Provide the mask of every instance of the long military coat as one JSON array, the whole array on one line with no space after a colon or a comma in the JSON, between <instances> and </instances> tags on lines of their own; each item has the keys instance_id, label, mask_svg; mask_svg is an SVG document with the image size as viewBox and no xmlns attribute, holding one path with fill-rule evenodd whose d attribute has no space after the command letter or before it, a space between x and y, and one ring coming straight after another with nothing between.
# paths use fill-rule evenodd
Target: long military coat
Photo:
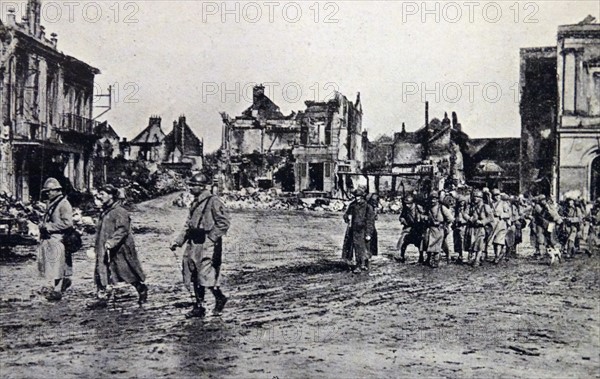
<instances>
[{"instance_id":1,"label":"long military coat","mask_svg":"<svg viewBox=\"0 0 600 379\"><path fill-rule=\"evenodd\" d=\"M66 271L65 256L65 249L62 241L63 231L73 226L72 213L72 207L66 198L59 196L49 204L41 226L47 229L49 236L41 241L38 250L37 264L40 275L47 280L57 280L62 279Z\"/></svg>"},{"instance_id":2,"label":"long military coat","mask_svg":"<svg viewBox=\"0 0 600 379\"><path fill-rule=\"evenodd\" d=\"M145 276L138 258L133 235L131 229L131 222L129 213L122 206L119 202L115 202L102 212L97 223L97 232L95 244L96 261L95 276L96 285L100 288L105 288L108 284L112 284L120 282L132 283L145 281ZM107 241L111 247L108 251L104 248Z\"/></svg>"}]
</instances>

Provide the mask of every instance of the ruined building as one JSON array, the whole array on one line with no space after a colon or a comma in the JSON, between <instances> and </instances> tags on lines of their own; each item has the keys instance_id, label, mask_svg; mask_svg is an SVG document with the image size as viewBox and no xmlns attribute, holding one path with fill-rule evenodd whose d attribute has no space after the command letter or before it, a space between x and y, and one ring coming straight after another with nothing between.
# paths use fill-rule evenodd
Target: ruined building
<instances>
[{"instance_id":1,"label":"ruined building","mask_svg":"<svg viewBox=\"0 0 600 379\"><path fill-rule=\"evenodd\" d=\"M556 46L521 49L521 67L520 78L521 96L520 109L522 126L521 131L521 192L542 193L559 200L566 194L580 194L585 200L593 200L600 197L600 24L594 22L594 18L590 16L577 25L559 26Z\"/></svg>"},{"instance_id":2,"label":"ruined building","mask_svg":"<svg viewBox=\"0 0 600 379\"><path fill-rule=\"evenodd\" d=\"M425 125L415 131L407 131L403 122L400 132L394 133L393 137L382 136L369 144L366 173L374 177L374 190L397 194L405 190L416 190L426 194L431 190L464 186L497 188L512 194L518 194L519 138L472 139L463 130L456 113L452 112L451 120L446 112L442 120L435 118L429 120L428 102L425 106Z\"/></svg>"},{"instance_id":3,"label":"ruined building","mask_svg":"<svg viewBox=\"0 0 600 379\"><path fill-rule=\"evenodd\" d=\"M232 118L222 112L223 124L222 142L220 152L222 163L220 169L226 188L237 189L248 187L278 187L285 191L334 195L344 187L348 185L341 174L346 173L359 173L363 165L364 147L366 140L362 128L362 109L359 95L354 103L340 93L336 93L333 99L323 102L306 101L306 110L286 116L282 114L278 106L265 95L263 86L255 86L253 90L253 104L239 116Z\"/></svg>"},{"instance_id":4,"label":"ruined building","mask_svg":"<svg viewBox=\"0 0 600 379\"><path fill-rule=\"evenodd\" d=\"M26 202L31 198L35 200L39 198L41 186L48 176L57 177L67 188L72 186L76 190L85 191L93 185L93 169L92 156L96 139L94 132L95 123L92 118L94 79L99 70L78 59L64 54L57 49L57 36L53 33L50 39L46 38L44 27L40 24L41 0L29 0L26 13L21 22L17 22L14 9L9 9L5 20L0 21L0 112L1 116L0 153L0 192L7 192Z\"/></svg>"},{"instance_id":5,"label":"ruined building","mask_svg":"<svg viewBox=\"0 0 600 379\"><path fill-rule=\"evenodd\" d=\"M132 160L138 160L159 163L165 165L172 165L176 164L181 167L186 167L193 170L200 170L203 166L203 141L196 136L186 121L186 117L183 115L177 120L173 121L173 128L169 134L165 134L161 127L162 118L158 116L150 116L147 127L129 142L125 141L120 145L125 159Z\"/></svg>"}]
</instances>

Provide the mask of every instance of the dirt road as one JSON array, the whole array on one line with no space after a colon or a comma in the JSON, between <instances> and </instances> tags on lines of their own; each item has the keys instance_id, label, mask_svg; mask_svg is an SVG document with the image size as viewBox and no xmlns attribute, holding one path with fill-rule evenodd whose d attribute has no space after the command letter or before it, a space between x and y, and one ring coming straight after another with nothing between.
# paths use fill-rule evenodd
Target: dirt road
<instances>
[{"instance_id":1,"label":"dirt road","mask_svg":"<svg viewBox=\"0 0 600 379\"><path fill-rule=\"evenodd\" d=\"M479 268L443 264L436 271L417 265L414 250L404 266L388 258L396 243L398 228L396 215L381 215L378 221L381 256L375 259L370 275L352 275L339 260L344 227L340 214L248 212L235 212L224 247L223 290L231 297L223 317L187 320L183 317L192 300L181 284L179 262L167 247L177 229L184 223L187 210L170 206L173 195L139 205L132 215L137 246L150 285L149 303L139 308L133 287L118 288L116 300L106 310L85 310L85 306L94 300L93 263L82 251L74 258L75 282L63 301L55 305L36 295L35 262L30 248L0 258L0 374L1 378L106 377L132 378L187 377L301 378L308 377L487 377L600 377L600 352L599 257L578 257L552 269L528 257L531 253L527 242L520 258L497 266L489 265ZM207 296L209 309L213 305L211 296ZM91 247L92 235L84 241Z\"/></svg>"}]
</instances>

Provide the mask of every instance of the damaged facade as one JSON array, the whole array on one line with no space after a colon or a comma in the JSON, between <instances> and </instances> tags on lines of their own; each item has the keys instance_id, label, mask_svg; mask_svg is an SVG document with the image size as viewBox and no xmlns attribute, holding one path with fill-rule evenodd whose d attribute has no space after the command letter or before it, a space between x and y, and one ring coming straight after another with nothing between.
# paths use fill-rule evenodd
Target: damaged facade
<instances>
[{"instance_id":1,"label":"damaged facade","mask_svg":"<svg viewBox=\"0 0 600 379\"><path fill-rule=\"evenodd\" d=\"M0 107L2 132L0 136L0 192L6 192L25 202L39 199L41 187L45 179L50 176L57 177L65 187L81 191L89 190L93 184L93 155L96 138L94 131L96 124L92 119L94 79L99 70L73 57L64 54L57 49L57 39L55 33L48 40L40 22L41 0L29 0L26 13L21 22L17 22L14 10L9 8L6 21L0 21Z\"/></svg>"},{"instance_id":2,"label":"damaged facade","mask_svg":"<svg viewBox=\"0 0 600 379\"><path fill-rule=\"evenodd\" d=\"M416 190L425 194L434 189L458 187L466 185L478 188L498 188L508 193L514 194L518 193L519 139L513 138L471 139L463 130L456 113L452 112L451 119L445 114L441 121L437 118L429 119L429 110L426 102L425 125L413 132L407 132L403 122L401 132L394 133L394 137L382 136L370 143L367 155L369 164L367 172L368 176L374 176L374 189L379 192L389 192L396 194L406 191Z\"/></svg>"},{"instance_id":3,"label":"damaged facade","mask_svg":"<svg viewBox=\"0 0 600 379\"><path fill-rule=\"evenodd\" d=\"M159 163L163 165L179 166L193 170L200 170L203 166L203 141L196 136L186 121L186 117L182 115L178 120L173 121L173 128L169 134L165 134L161 127L162 118L158 116L150 116L148 126L133 139L128 142L125 139L121 144L121 148L123 157L128 160L138 160Z\"/></svg>"},{"instance_id":4,"label":"damaged facade","mask_svg":"<svg viewBox=\"0 0 600 379\"><path fill-rule=\"evenodd\" d=\"M323 102L306 101L306 110L285 116L276 105L265 95L263 86L256 86L253 90L253 104L240 115L233 119L222 112L223 124L222 142L220 152L222 163L220 169L224 182L225 188L238 189L245 187L265 187L276 186L284 191L325 194L334 195L349 185L340 174L347 173L360 173L363 164L366 139L362 129L362 109L359 95L354 103L340 93L336 93L333 99Z\"/></svg>"},{"instance_id":5,"label":"damaged facade","mask_svg":"<svg viewBox=\"0 0 600 379\"><path fill-rule=\"evenodd\" d=\"M521 97L520 111L521 115L521 164L520 169L521 191L546 194L557 200L568 194L580 194L585 200L593 200L600 197L600 24L593 22L593 17L589 17L581 24L558 27L557 46L521 49L521 71L520 75Z\"/></svg>"}]
</instances>

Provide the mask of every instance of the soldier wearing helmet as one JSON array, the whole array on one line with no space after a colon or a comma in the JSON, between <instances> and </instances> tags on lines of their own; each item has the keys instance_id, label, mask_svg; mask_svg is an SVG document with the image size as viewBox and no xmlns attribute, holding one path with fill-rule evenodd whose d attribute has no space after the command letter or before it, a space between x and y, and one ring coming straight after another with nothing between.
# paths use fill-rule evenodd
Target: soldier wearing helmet
<instances>
[{"instance_id":1,"label":"soldier wearing helmet","mask_svg":"<svg viewBox=\"0 0 600 379\"><path fill-rule=\"evenodd\" d=\"M488 241L492 243L494 251L494 263L497 264L504 259L506 251L506 245L507 235L511 219L511 210L508 203L503 198L501 191L495 188L492 192L492 203L493 217L491 225L492 229Z\"/></svg>"},{"instance_id":2,"label":"soldier wearing helmet","mask_svg":"<svg viewBox=\"0 0 600 379\"><path fill-rule=\"evenodd\" d=\"M443 251L443 246L446 230L446 225L450 224L454 221L454 217L451 211L444 205L439 202L439 195L436 191L430 194L430 199L431 203L429 208L425 215L425 222L427 227L425 233L422 243L422 250L427 253L425 264L428 264L435 269L438 265L439 254Z\"/></svg>"},{"instance_id":3,"label":"soldier wearing helmet","mask_svg":"<svg viewBox=\"0 0 600 379\"><path fill-rule=\"evenodd\" d=\"M230 220L223 202L215 195L211 194L211 180L205 175L200 173L193 176L187 183L195 199L191 205L189 217L182 232L170 246L173 251L186 244L186 248L183 257L183 278L188 289L193 286L196 303L186 317L204 317L205 311L203 305L206 289L210 289L215 298L215 306L213 310L213 315L220 315L228 299L219 288L220 271L222 258L222 238L228 230L230 225Z\"/></svg>"},{"instance_id":4,"label":"soldier wearing helmet","mask_svg":"<svg viewBox=\"0 0 600 379\"><path fill-rule=\"evenodd\" d=\"M371 258L371 252L369 248L375 228L375 210L371 204L366 200L366 194L367 190L365 186L359 185L354 192L355 198L349 205L343 217L344 222L348 224L345 239L342 257L346 262L352 262L353 255L356 260L356 267L353 273L359 274L369 270L369 261Z\"/></svg>"},{"instance_id":5,"label":"soldier wearing helmet","mask_svg":"<svg viewBox=\"0 0 600 379\"><path fill-rule=\"evenodd\" d=\"M467 224L466 235L468 235L470 240L469 249L469 263L472 265L480 265L486 246L486 226L492 222L493 215L490 206L484 203L484 195L483 191L477 190L473 193L473 203L469 214L469 218Z\"/></svg>"},{"instance_id":6,"label":"soldier wearing helmet","mask_svg":"<svg viewBox=\"0 0 600 379\"><path fill-rule=\"evenodd\" d=\"M415 204L413 195L407 195L404 199L404 204L399 218L402 228L399 239L397 243L397 248L400 252L400 256L396 260L402 263L406 261L405 253L408 246L412 244L419 249L421 248L421 243L424 232L424 227L422 217L425 213L423 207L420 205ZM420 249L420 261L423 262L423 253Z\"/></svg>"},{"instance_id":7,"label":"soldier wearing helmet","mask_svg":"<svg viewBox=\"0 0 600 379\"><path fill-rule=\"evenodd\" d=\"M63 292L71 285L72 265L67 264L67 254L62 240L63 234L73 227L73 213L71 205L65 196L62 196L62 187L58 180L54 178L48 178L45 182L42 189L42 194L46 196L48 200L45 214L40 225L40 235L41 241L38 251L38 269L42 277L46 280L50 282L50 289L46 294L46 298L50 301L57 301L61 300Z\"/></svg>"}]
</instances>

